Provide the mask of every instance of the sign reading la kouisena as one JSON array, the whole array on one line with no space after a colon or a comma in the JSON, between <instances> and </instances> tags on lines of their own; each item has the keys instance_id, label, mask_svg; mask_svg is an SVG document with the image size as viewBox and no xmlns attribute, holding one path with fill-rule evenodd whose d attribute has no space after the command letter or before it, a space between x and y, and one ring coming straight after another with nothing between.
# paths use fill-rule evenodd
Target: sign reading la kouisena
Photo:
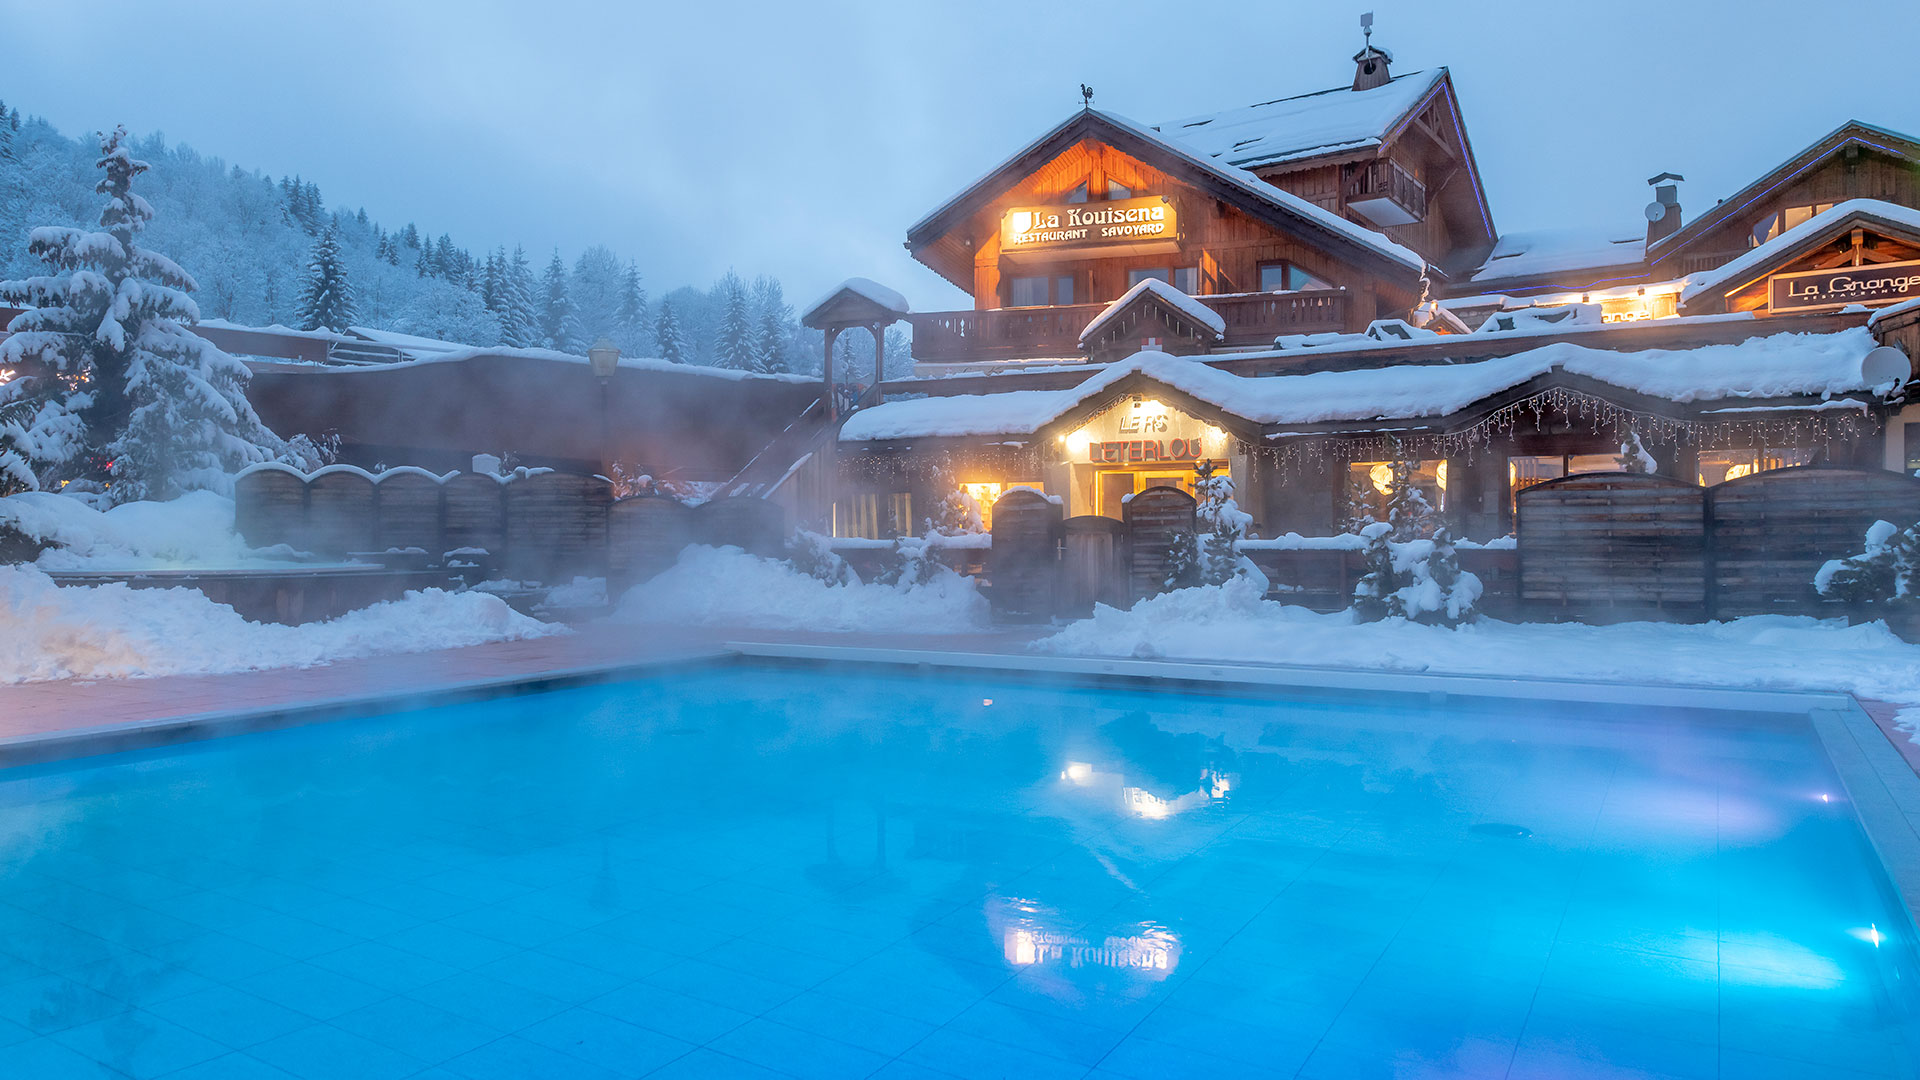
<instances>
[{"instance_id":1,"label":"sign reading la kouisena","mask_svg":"<svg viewBox=\"0 0 1920 1080\"><path fill-rule=\"evenodd\" d=\"M1012 208L1003 216L1001 229L1002 251L1012 252L1105 246L1177 239L1177 217L1174 204L1164 196L1147 196L1103 202Z\"/></svg>"},{"instance_id":2,"label":"sign reading la kouisena","mask_svg":"<svg viewBox=\"0 0 1920 1080\"><path fill-rule=\"evenodd\" d=\"M1793 311L1843 307L1848 305L1896 302L1920 296L1920 261L1842 267L1828 270L1780 274L1769 279L1768 310L1772 312Z\"/></svg>"}]
</instances>

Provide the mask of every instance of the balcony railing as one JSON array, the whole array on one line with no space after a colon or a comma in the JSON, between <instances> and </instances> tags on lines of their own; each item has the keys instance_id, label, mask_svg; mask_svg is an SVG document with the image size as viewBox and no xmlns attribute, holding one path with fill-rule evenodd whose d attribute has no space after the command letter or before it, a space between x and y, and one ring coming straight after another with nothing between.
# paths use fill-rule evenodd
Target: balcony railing
<instances>
[{"instance_id":1,"label":"balcony railing","mask_svg":"<svg viewBox=\"0 0 1920 1080\"><path fill-rule=\"evenodd\" d=\"M922 313L912 315L914 359L926 363L968 363L1002 360L1027 360L1080 357L1079 336L1087 324L1106 307L1105 303L1062 306ZM1221 315L1226 323L1224 345L1242 347L1267 345L1279 335L1345 331L1350 294L1342 289L1301 292L1229 294L1196 297Z\"/></svg>"},{"instance_id":2,"label":"balcony railing","mask_svg":"<svg viewBox=\"0 0 1920 1080\"><path fill-rule=\"evenodd\" d=\"M1349 208L1381 227L1411 224L1424 219L1427 213L1427 193L1425 185L1392 159L1378 159L1352 168L1346 182L1346 200Z\"/></svg>"}]
</instances>

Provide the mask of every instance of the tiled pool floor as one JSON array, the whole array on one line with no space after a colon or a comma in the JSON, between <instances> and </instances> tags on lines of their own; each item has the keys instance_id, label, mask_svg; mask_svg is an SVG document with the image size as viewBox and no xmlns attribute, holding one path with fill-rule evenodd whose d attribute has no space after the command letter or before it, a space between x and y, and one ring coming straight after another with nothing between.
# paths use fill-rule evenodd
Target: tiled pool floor
<instances>
[{"instance_id":1,"label":"tiled pool floor","mask_svg":"<svg viewBox=\"0 0 1920 1080\"><path fill-rule=\"evenodd\" d=\"M399 1078L1184 1076L1759 1077L1912 1076L1913 945L1810 732L1774 718L1421 710L744 667L205 743L185 750L0 775L0 1076Z\"/></svg>"}]
</instances>

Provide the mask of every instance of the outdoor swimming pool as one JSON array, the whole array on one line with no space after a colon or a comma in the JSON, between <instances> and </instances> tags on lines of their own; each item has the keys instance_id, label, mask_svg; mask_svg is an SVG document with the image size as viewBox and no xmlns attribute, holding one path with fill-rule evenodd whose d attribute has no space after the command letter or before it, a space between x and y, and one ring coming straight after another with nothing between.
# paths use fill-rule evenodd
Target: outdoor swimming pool
<instances>
[{"instance_id":1,"label":"outdoor swimming pool","mask_svg":"<svg viewBox=\"0 0 1920 1080\"><path fill-rule=\"evenodd\" d=\"M1914 1076L1916 968L1908 924L1805 719L1543 705L1361 703L856 668L739 666L438 708L0 774L0 1076L585 1079L620 1076L1233 1076Z\"/></svg>"}]
</instances>

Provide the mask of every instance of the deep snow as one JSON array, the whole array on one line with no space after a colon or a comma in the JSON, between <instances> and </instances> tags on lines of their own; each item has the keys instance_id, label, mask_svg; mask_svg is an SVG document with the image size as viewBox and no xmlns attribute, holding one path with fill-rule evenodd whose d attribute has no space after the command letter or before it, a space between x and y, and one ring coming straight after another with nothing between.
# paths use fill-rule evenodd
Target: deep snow
<instances>
[{"instance_id":1,"label":"deep snow","mask_svg":"<svg viewBox=\"0 0 1920 1080\"><path fill-rule=\"evenodd\" d=\"M497 597L475 592L454 594L435 589L416 592L324 622L293 626L247 622L232 609L188 588L133 589L124 584L62 588L33 568L0 566L0 684L56 679L224 673L279 667L305 667L348 658L425 651L568 632L516 612Z\"/></svg>"},{"instance_id":2,"label":"deep snow","mask_svg":"<svg viewBox=\"0 0 1920 1080\"><path fill-rule=\"evenodd\" d=\"M692 547L684 550L675 566L626 592L609 618L615 622L677 626L694 625L790 630L943 633L983 630L989 626L988 605L971 580L942 567L929 584L901 588L877 584L831 585L797 572L785 563L750 555L737 548Z\"/></svg>"},{"instance_id":3,"label":"deep snow","mask_svg":"<svg viewBox=\"0 0 1920 1080\"><path fill-rule=\"evenodd\" d=\"M0 521L32 537L57 545L41 555L35 564L44 570L137 570L186 567L227 568L295 565L293 552L284 548L263 551L248 548L236 531L232 498L210 492L194 491L167 502L130 502L99 512L78 499L55 493L19 493L0 500Z\"/></svg>"},{"instance_id":4,"label":"deep snow","mask_svg":"<svg viewBox=\"0 0 1920 1080\"><path fill-rule=\"evenodd\" d=\"M1456 630L1418 625L1397 619L1357 625L1349 612L1325 614L1264 599L1236 581L1221 587L1180 590L1143 601L1128 611L1099 606L1094 615L1034 644L1035 649L1059 654L1272 663L1377 670L1595 680L1756 689L1835 690L1910 706L1920 705L1920 645L1907 644L1880 622L1855 626L1803 616L1758 616L1711 624L1626 623L1607 626L1502 622L1485 618Z\"/></svg>"}]
</instances>

